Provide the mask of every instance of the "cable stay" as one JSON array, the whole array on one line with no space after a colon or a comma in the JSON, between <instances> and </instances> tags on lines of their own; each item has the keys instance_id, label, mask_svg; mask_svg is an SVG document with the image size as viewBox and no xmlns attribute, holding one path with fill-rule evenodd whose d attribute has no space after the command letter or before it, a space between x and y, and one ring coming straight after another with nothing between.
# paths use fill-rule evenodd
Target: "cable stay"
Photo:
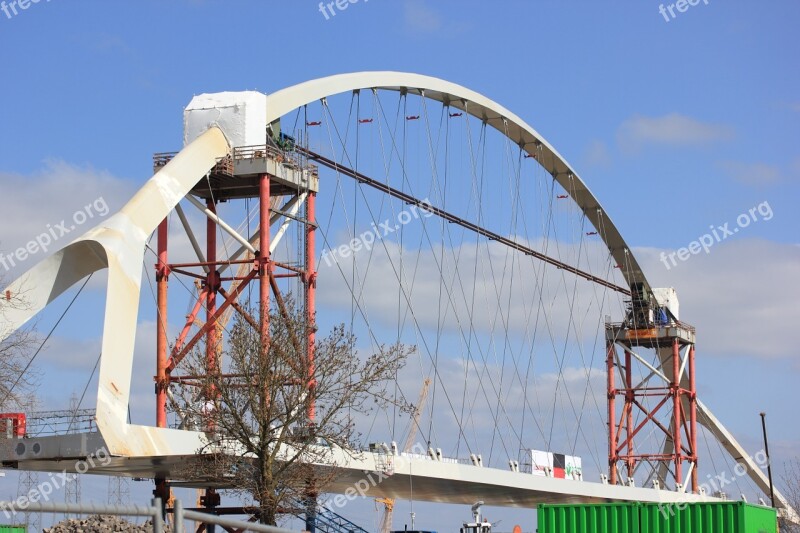
<instances>
[{"instance_id":1,"label":"cable stay","mask_svg":"<svg viewBox=\"0 0 800 533\"><path fill-rule=\"evenodd\" d=\"M499 242L516 250L536 258L592 282L597 283L625 295L630 295L630 290L610 282L536 251L530 248L454 215L390 186L384 184L313 151L299 146L297 149L311 160L315 161L329 168L404 201L409 205L413 205L433 213L446 221L459 225L491 240Z\"/></svg>"}]
</instances>

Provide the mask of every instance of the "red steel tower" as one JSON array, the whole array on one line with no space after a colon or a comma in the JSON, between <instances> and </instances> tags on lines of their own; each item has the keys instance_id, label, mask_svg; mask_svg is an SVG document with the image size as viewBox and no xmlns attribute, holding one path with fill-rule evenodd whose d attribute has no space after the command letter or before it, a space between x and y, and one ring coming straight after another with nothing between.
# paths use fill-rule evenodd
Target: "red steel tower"
<instances>
[{"instance_id":1,"label":"red steel tower","mask_svg":"<svg viewBox=\"0 0 800 533\"><path fill-rule=\"evenodd\" d=\"M609 434L609 482L613 484L632 483L636 474L646 475L649 481L657 481L662 488L674 484L679 490L698 491L697 410L695 371L695 328L679 321L669 307L658 302L649 288L640 283L632 287L627 318L623 323L606 325L608 422ZM649 465L649 471L643 472L639 470L642 465Z\"/></svg>"},{"instance_id":2,"label":"red steel tower","mask_svg":"<svg viewBox=\"0 0 800 533\"><path fill-rule=\"evenodd\" d=\"M293 138L279 132L279 122L266 129L264 145L234 146L231 154L216 165L205 179L201 180L185 199L205 214L205 246L200 246L179 203L172 217L160 223L157 235L157 325L155 386L157 427L167 427L167 406L170 385L200 386L202 376L180 375L181 362L200 342L205 341L205 363L209 373L221 367L221 336L227 322L226 313L233 310L260 332L263 355L267 352L270 340L270 308L287 313L280 282L293 279L300 281L307 325L305 339L309 363L306 376L301 376L309 390L308 421L313 424L315 416L314 392L315 294L317 273L315 264L316 196L318 189L318 171L295 148ZM170 348L168 329L168 289L172 276L184 276L198 287L199 294L180 331ZM248 238L242 237L217 214L217 207L224 202L251 198L258 207L257 232ZM169 223L182 225L197 257L195 262L171 263L169 253ZM292 224L296 226L301 242L295 259L284 262L275 261L271 251ZM254 284L258 288L251 293L258 295L257 316L253 316L238 302L244 291ZM222 258L217 241L218 233L225 233L238 242L238 249ZM174 157L175 153L161 153L154 156L154 165L157 171ZM167 501L169 492L165 479L156 479L156 495ZM216 507L220 498L209 488L203 500L206 507ZM210 399L215 391L202 390L199 396Z\"/></svg>"}]
</instances>

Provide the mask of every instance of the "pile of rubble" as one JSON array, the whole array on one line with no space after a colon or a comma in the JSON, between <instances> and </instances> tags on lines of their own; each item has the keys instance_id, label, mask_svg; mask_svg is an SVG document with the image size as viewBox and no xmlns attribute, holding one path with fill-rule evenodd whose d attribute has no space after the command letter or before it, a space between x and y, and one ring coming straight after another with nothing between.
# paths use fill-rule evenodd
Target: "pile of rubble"
<instances>
[{"instance_id":1,"label":"pile of rubble","mask_svg":"<svg viewBox=\"0 0 800 533\"><path fill-rule=\"evenodd\" d=\"M43 533L98 533L113 532L136 533L153 533L152 519L142 524L138 525L130 522L121 517L108 515L95 515L82 518L65 520L57 524L50 528L43 528ZM168 533L172 529L165 525L164 531Z\"/></svg>"}]
</instances>

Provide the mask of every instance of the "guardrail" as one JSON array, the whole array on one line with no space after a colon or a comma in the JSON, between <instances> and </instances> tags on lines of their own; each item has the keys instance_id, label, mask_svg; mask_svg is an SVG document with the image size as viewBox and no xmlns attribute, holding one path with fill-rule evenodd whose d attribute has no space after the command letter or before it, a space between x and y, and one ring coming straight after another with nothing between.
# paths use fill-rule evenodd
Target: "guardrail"
<instances>
[{"instance_id":1,"label":"guardrail","mask_svg":"<svg viewBox=\"0 0 800 533\"><path fill-rule=\"evenodd\" d=\"M92 432L97 430L95 409L77 409L75 410L45 411L35 411L27 415L26 437L39 437L61 435L83 432Z\"/></svg>"},{"instance_id":2,"label":"guardrail","mask_svg":"<svg viewBox=\"0 0 800 533\"><path fill-rule=\"evenodd\" d=\"M212 172L233 176L235 168L235 161L242 161L255 159L270 158L290 167L307 169L312 175L319 176L319 167L308 162L305 156L296 151L287 151L270 144L235 147L232 154L218 161ZM162 152L153 154L153 169L159 169L168 164L179 152Z\"/></svg>"},{"instance_id":3,"label":"guardrail","mask_svg":"<svg viewBox=\"0 0 800 533\"><path fill-rule=\"evenodd\" d=\"M165 166L177 156L179 152L162 152L153 154L153 169L156 171ZM216 173L232 176L234 171L234 166L232 157L228 155L217 162L212 171Z\"/></svg>"},{"instance_id":4,"label":"guardrail","mask_svg":"<svg viewBox=\"0 0 800 533\"><path fill-rule=\"evenodd\" d=\"M0 502L0 512L24 512L61 513L87 515L105 515L147 517L153 519L153 533L164 533L165 528L162 513L162 500L157 498L148 506L131 505L125 506L90 504L73 504L42 502L32 502L26 501L24 505L20 502ZM293 530L232 519L190 510L184 510L181 502L176 499L174 507L174 524L172 530L176 533L187 533L183 521L190 520L245 531L269 533L300 533Z\"/></svg>"},{"instance_id":5,"label":"guardrail","mask_svg":"<svg viewBox=\"0 0 800 533\"><path fill-rule=\"evenodd\" d=\"M690 324L676 320L671 320L663 324L655 324L651 326L643 326L639 328L630 328L633 329L642 329L640 330L655 328L677 328L685 330L693 334L696 334L696 328ZM619 329L625 326L625 322L605 322L605 329L608 330Z\"/></svg>"}]
</instances>

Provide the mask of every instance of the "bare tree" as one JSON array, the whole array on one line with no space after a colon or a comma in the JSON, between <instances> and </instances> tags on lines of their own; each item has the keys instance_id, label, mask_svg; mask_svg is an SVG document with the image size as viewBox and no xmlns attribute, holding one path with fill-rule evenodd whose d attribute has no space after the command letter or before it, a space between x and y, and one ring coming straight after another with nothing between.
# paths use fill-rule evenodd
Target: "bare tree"
<instances>
[{"instance_id":1,"label":"bare tree","mask_svg":"<svg viewBox=\"0 0 800 533\"><path fill-rule=\"evenodd\" d=\"M335 453L353 456L361 447L353 416L366 414L389 403L388 385L405 362L411 349L402 345L380 346L373 354L361 355L356 348L356 338L342 325L337 326L324 338L315 343L312 363L305 341L308 328L314 328L290 299L280 305L284 312L271 314L269 342L263 347L257 325L247 309L235 319L223 353L224 364L209 364L204 353L192 354L189 373L195 377L194 387L185 387L180 411L185 418L193 419L209 436L210 442L201 459L189 467L211 482L220 482L252 497L259 507L259 521L275 525L279 515L314 500L336 476Z\"/></svg>"},{"instance_id":2,"label":"bare tree","mask_svg":"<svg viewBox=\"0 0 800 533\"><path fill-rule=\"evenodd\" d=\"M15 331L4 338L0 337L0 411L23 410L31 404L31 393L36 381L36 373L28 367L28 360L36 339L33 326L29 326ZM27 304L23 294L16 294L4 289L0 297L0 336L8 330L8 317L7 313L11 310L24 309ZM5 287L5 281L0 277L0 287Z\"/></svg>"},{"instance_id":3,"label":"bare tree","mask_svg":"<svg viewBox=\"0 0 800 533\"><path fill-rule=\"evenodd\" d=\"M781 491L789 504L796 512L800 512L800 459L796 458L785 464L784 472L782 479L784 486ZM800 524L792 523L784 518L779 518L780 531L783 533L800 533Z\"/></svg>"}]
</instances>

